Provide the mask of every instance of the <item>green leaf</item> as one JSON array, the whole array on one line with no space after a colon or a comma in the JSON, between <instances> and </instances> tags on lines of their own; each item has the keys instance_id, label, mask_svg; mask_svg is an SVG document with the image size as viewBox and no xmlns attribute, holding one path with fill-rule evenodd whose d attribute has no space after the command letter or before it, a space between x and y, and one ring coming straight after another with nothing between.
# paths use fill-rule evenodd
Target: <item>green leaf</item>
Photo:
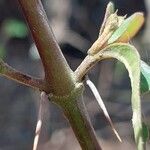
<instances>
[{"instance_id":1,"label":"green leaf","mask_svg":"<svg viewBox=\"0 0 150 150\"><path fill-rule=\"evenodd\" d=\"M23 38L27 36L28 34L28 30L26 24L24 22L14 19L8 19L7 21L6 19L3 25L5 33L8 37L12 38L16 37L17 38Z\"/></svg>"},{"instance_id":2,"label":"green leaf","mask_svg":"<svg viewBox=\"0 0 150 150\"><path fill-rule=\"evenodd\" d=\"M99 56L101 60L102 59L115 58L122 62L125 66L129 73L129 78L130 76L132 90L131 101L132 109L133 113L132 120L134 132L134 135L138 150L144 150L145 142L144 144L143 130L142 121L141 108L140 89L140 57L137 51L134 47L129 44L119 43L114 43L116 44L112 44L107 47L99 52L95 57Z\"/></svg>"},{"instance_id":3,"label":"green leaf","mask_svg":"<svg viewBox=\"0 0 150 150\"><path fill-rule=\"evenodd\" d=\"M121 25L119 27L113 34L108 41L108 45L109 44L116 42L122 42L126 43L130 41L133 36L135 36L135 35L141 27L142 26L144 22L144 18L143 13L134 13L134 14L129 17L130 18L125 19Z\"/></svg>"},{"instance_id":4,"label":"green leaf","mask_svg":"<svg viewBox=\"0 0 150 150\"><path fill-rule=\"evenodd\" d=\"M141 81L140 85L141 93L145 93L149 91L150 91L150 66L143 61L141 61Z\"/></svg>"},{"instance_id":5,"label":"green leaf","mask_svg":"<svg viewBox=\"0 0 150 150\"><path fill-rule=\"evenodd\" d=\"M148 141L149 137L149 130L147 125L143 122L143 132L144 142Z\"/></svg>"},{"instance_id":6,"label":"green leaf","mask_svg":"<svg viewBox=\"0 0 150 150\"><path fill-rule=\"evenodd\" d=\"M3 59L6 55L6 51L3 45L1 43L0 46L0 59Z\"/></svg>"}]
</instances>

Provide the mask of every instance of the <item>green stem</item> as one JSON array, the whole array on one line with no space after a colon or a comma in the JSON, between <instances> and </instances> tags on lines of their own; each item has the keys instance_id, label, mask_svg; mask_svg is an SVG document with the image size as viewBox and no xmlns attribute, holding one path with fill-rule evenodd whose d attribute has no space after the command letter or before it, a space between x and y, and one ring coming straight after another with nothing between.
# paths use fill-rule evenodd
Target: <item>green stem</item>
<instances>
[{"instance_id":1,"label":"green stem","mask_svg":"<svg viewBox=\"0 0 150 150\"><path fill-rule=\"evenodd\" d=\"M63 97L51 97L50 100L51 100L62 108L64 113L70 124L77 138L79 143L82 148L82 150L101 150L101 148L98 142L98 140L95 133L91 123L88 115L86 111L85 105L82 98L81 100L80 97L80 96L82 92L83 91L82 86L78 86L69 96Z\"/></svg>"},{"instance_id":2,"label":"green stem","mask_svg":"<svg viewBox=\"0 0 150 150\"><path fill-rule=\"evenodd\" d=\"M83 150L101 150L100 146L97 139L90 121L88 116L84 105L83 100L79 99L77 102L77 104L75 103L69 103L68 102L67 107L63 108L64 113L72 127L73 130L75 134L78 139L78 141L80 144Z\"/></svg>"}]
</instances>

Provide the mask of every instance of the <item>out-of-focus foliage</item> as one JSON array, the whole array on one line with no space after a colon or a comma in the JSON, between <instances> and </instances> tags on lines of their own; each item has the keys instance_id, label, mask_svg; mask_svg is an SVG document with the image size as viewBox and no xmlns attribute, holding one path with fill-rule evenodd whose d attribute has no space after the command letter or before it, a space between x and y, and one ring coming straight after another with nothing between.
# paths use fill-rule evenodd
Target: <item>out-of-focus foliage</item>
<instances>
[{"instance_id":1,"label":"out-of-focus foliage","mask_svg":"<svg viewBox=\"0 0 150 150\"><path fill-rule=\"evenodd\" d=\"M150 66L148 65L143 61L141 61L141 92L144 93L150 91Z\"/></svg>"},{"instance_id":2,"label":"out-of-focus foliage","mask_svg":"<svg viewBox=\"0 0 150 150\"><path fill-rule=\"evenodd\" d=\"M5 48L1 45L0 46L0 58L2 58L2 59L6 56L6 52Z\"/></svg>"},{"instance_id":3,"label":"out-of-focus foliage","mask_svg":"<svg viewBox=\"0 0 150 150\"><path fill-rule=\"evenodd\" d=\"M11 38L16 38L14 37L19 38L23 38L27 36L28 35L28 31L27 27L24 22L21 21L16 19L8 19L4 21L3 25L3 29L6 35Z\"/></svg>"},{"instance_id":4,"label":"out-of-focus foliage","mask_svg":"<svg viewBox=\"0 0 150 150\"><path fill-rule=\"evenodd\" d=\"M149 138L149 131L148 127L144 122L143 124L143 132L144 142L147 142Z\"/></svg>"}]
</instances>

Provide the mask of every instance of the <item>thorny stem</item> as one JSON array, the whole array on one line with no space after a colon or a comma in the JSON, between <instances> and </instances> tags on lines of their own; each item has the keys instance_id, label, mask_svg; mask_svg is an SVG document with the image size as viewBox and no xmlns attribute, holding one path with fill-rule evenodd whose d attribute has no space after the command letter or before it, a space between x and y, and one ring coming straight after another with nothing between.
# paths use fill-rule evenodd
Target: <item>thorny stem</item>
<instances>
[{"instance_id":1,"label":"thorny stem","mask_svg":"<svg viewBox=\"0 0 150 150\"><path fill-rule=\"evenodd\" d=\"M70 98L62 102L64 103L59 104L59 105L62 109L65 102L66 106L64 112L71 125L74 130L76 136L83 150L101 150L101 149L89 120L80 106L80 102L78 107L76 103L72 104L71 102L73 98L76 102L82 94L81 92L78 96L78 93L76 93L76 86L77 82L75 82L75 77L72 71L68 65L55 39L51 29L49 25L48 24L47 17L43 8L42 4L40 0L18 0L23 11L25 17L29 26L34 40L40 55L43 65L45 73L45 79L46 85L49 91L46 93L54 96L54 102L56 102L56 97L60 99L60 103L64 99L62 98L70 96L68 97ZM75 91L75 100L72 96L72 91Z\"/></svg>"},{"instance_id":2,"label":"thorny stem","mask_svg":"<svg viewBox=\"0 0 150 150\"><path fill-rule=\"evenodd\" d=\"M70 74L74 74L73 73L67 63L61 51L59 46L56 41L51 29L48 23L48 21L47 17L40 0L18 0L28 24L32 34L34 40L40 55L43 65L45 73L45 75L46 85L49 90L49 93L52 93L56 95L66 95L73 90L75 84L74 83L73 75Z\"/></svg>"},{"instance_id":3,"label":"thorny stem","mask_svg":"<svg viewBox=\"0 0 150 150\"><path fill-rule=\"evenodd\" d=\"M81 94L83 94L83 84L79 83L78 85L77 83L75 90L69 95L65 97L50 97L48 98L59 106L61 106L62 109L72 128L79 142L82 149L83 150L101 150L101 146L99 145L97 137L91 123L83 100L82 97L80 99Z\"/></svg>"},{"instance_id":4,"label":"thorny stem","mask_svg":"<svg viewBox=\"0 0 150 150\"><path fill-rule=\"evenodd\" d=\"M91 124L87 116L86 117L86 112L83 108L84 103L81 101L77 101L82 94L75 93L75 103L70 103L73 97L72 98L71 92L75 89L77 82L82 82L82 78L84 77L91 67L95 65L99 61L103 58L101 53L91 56L87 56L81 64L77 69L74 74L68 65L55 39L51 29L48 23L47 17L43 8L42 4L40 0L18 0L28 24L32 34L34 40L37 47L44 67L45 75L44 81L40 79L34 79L31 77L23 74L15 70L6 64L1 62L0 74L7 77L17 81L21 83L41 90L47 92L47 94L51 93L61 101L60 107L63 108L65 114L71 125L80 144L83 150L102 150L98 142L95 134ZM62 103L63 98L67 98L69 97L68 101L65 101Z\"/></svg>"},{"instance_id":5,"label":"thorny stem","mask_svg":"<svg viewBox=\"0 0 150 150\"><path fill-rule=\"evenodd\" d=\"M9 79L11 79L20 83L26 85L35 89L47 91L45 84L45 82L41 79L33 78L33 77L22 73L16 70L7 64L2 61L1 59L0 61L0 72L1 76L3 76Z\"/></svg>"}]
</instances>

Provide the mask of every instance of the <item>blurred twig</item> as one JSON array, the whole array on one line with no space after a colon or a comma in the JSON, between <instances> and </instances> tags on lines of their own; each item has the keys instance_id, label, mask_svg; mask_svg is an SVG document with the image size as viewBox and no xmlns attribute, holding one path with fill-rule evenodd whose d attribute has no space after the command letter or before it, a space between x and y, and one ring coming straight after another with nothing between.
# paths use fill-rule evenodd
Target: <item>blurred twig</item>
<instances>
[{"instance_id":1,"label":"blurred twig","mask_svg":"<svg viewBox=\"0 0 150 150\"><path fill-rule=\"evenodd\" d=\"M38 145L39 141L40 134L41 132L42 124L43 122L44 110L47 104L46 105L46 101L48 101L48 98L45 92L41 92L40 98L40 102L38 114L37 122L35 134L33 148L33 150L37 150Z\"/></svg>"}]
</instances>

